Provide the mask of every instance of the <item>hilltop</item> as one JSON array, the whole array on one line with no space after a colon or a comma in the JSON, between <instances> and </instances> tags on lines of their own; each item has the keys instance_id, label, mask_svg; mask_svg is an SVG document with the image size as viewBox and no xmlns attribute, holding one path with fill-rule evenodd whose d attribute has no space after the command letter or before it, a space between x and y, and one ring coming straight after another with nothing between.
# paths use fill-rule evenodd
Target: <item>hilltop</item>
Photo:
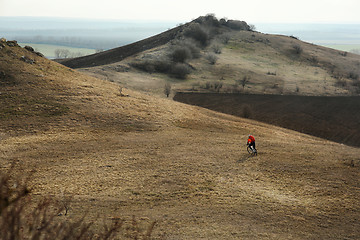
<instances>
[{"instance_id":1,"label":"hilltop","mask_svg":"<svg viewBox=\"0 0 360 240\"><path fill-rule=\"evenodd\" d=\"M125 229L129 229L133 215L139 222L140 231L156 221L152 235L153 239L232 239L236 238L259 239L318 238L335 239L344 238L355 239L360 236L358 217L360 213L359 200L360 196L359 185L360 174L359 161L360 150L289 130L188 105L122 88L118 84L91 77L44 58L11 42L2 41L0 52L1 93L0 98L0 136L1 172L7 172L12 165L12 176L27 176L34 170L29 182L33 202L49 195L61 201L72 195L72 202L68 215L57 215L56 221L71 221L81 218L86 213L86 221L96 221L92 228L102 228L103 219L108 222L114 219L125 219ZM256 135L259 155L250 159L245 148L245 143L248 132Z\"/></svg>"}]
</instances>

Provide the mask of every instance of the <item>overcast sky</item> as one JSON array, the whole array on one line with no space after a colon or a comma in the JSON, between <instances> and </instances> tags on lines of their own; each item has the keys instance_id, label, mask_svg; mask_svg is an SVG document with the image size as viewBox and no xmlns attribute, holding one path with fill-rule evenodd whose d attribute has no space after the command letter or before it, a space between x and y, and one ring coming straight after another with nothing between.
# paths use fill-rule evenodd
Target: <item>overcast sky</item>
<instances>
[{"instance_id":1,"label":"overcast sky","mask_svg":"<svg viewBox=\"0 0 360 240\"><path fill-rule=\"evenodd\" d=\"M228 1L224 0L219 0L215 1L211 0L140 0L102 0L98 1L86 0L0 0L0 16L45 16L79 18L115 19L126 20L153 20L176 21L180 23L186 22L203 15L210 13L214 13L217 18L225 17L229 19L243 20L249 23L264 22L293 23L315 22L328 23L360 23L360 0L299 0L295 1L287 0L232 0Z\"/></svg>"}]
</instances>

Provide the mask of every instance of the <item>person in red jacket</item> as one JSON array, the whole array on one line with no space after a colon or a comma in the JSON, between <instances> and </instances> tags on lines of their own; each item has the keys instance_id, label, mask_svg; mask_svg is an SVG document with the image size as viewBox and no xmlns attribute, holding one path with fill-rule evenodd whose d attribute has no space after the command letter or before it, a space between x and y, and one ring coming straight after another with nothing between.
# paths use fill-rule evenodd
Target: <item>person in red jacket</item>
<instances>
[{"instance_id":1,"label":"person in red jacket","mask_svg":"<svg viewBox=\"0 0 360 240\"><path fill-rule=\"evenodd\" d=\"M253 147L253 150L254 148L256 152L255 141L254 135L253 137L250 133L248 136L247 145L249 145L249 147Z\"/></svg>"}]
</instances>

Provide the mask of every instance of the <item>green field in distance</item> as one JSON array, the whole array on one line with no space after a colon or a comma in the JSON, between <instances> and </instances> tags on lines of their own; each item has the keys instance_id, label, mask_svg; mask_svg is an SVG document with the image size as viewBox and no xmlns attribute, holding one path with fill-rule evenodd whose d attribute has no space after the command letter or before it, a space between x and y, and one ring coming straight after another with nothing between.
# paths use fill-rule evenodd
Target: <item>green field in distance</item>
<instances>
[{"instance_id":1,"label":"green field in distance","mask_svg":"<svg viewBox=\"0 0 360 240\"><path fill-rule=\"evenodd\" d=\"M54 59L55 57L55 50L60 49L64 49L69 50L70 54L70 57L76 57L88 55L95 53L96 51L95 49L81 48L71 47L56 45L44 44L24 43L17 43L22 47L26 46L30 46L34 48L34 50L40 52L50 59Z\"/></svg>"}]
</instances>

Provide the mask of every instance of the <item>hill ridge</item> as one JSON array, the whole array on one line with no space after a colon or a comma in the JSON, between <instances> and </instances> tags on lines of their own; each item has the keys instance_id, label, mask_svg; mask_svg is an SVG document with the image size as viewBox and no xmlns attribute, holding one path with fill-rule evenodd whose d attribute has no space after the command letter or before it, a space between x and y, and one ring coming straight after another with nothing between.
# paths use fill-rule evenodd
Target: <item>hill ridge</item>
<instances>
[{"instance_id":1,"label":"hill ridge","mask_svg":"<svg viewBox=\"0 0 360 240\"><path fill-rule=\"evenodd\" d=\"M118 62L128 57L143 51L160 46L167 43L176 37L179 31L181 31L185 26L179 26L169 30L151 37L123 46L98 53L81 57L69 59L64 59L54 60L68 67L76 69L77 68L94 67L113 63Z\"/></svg>"}]
</instances>

